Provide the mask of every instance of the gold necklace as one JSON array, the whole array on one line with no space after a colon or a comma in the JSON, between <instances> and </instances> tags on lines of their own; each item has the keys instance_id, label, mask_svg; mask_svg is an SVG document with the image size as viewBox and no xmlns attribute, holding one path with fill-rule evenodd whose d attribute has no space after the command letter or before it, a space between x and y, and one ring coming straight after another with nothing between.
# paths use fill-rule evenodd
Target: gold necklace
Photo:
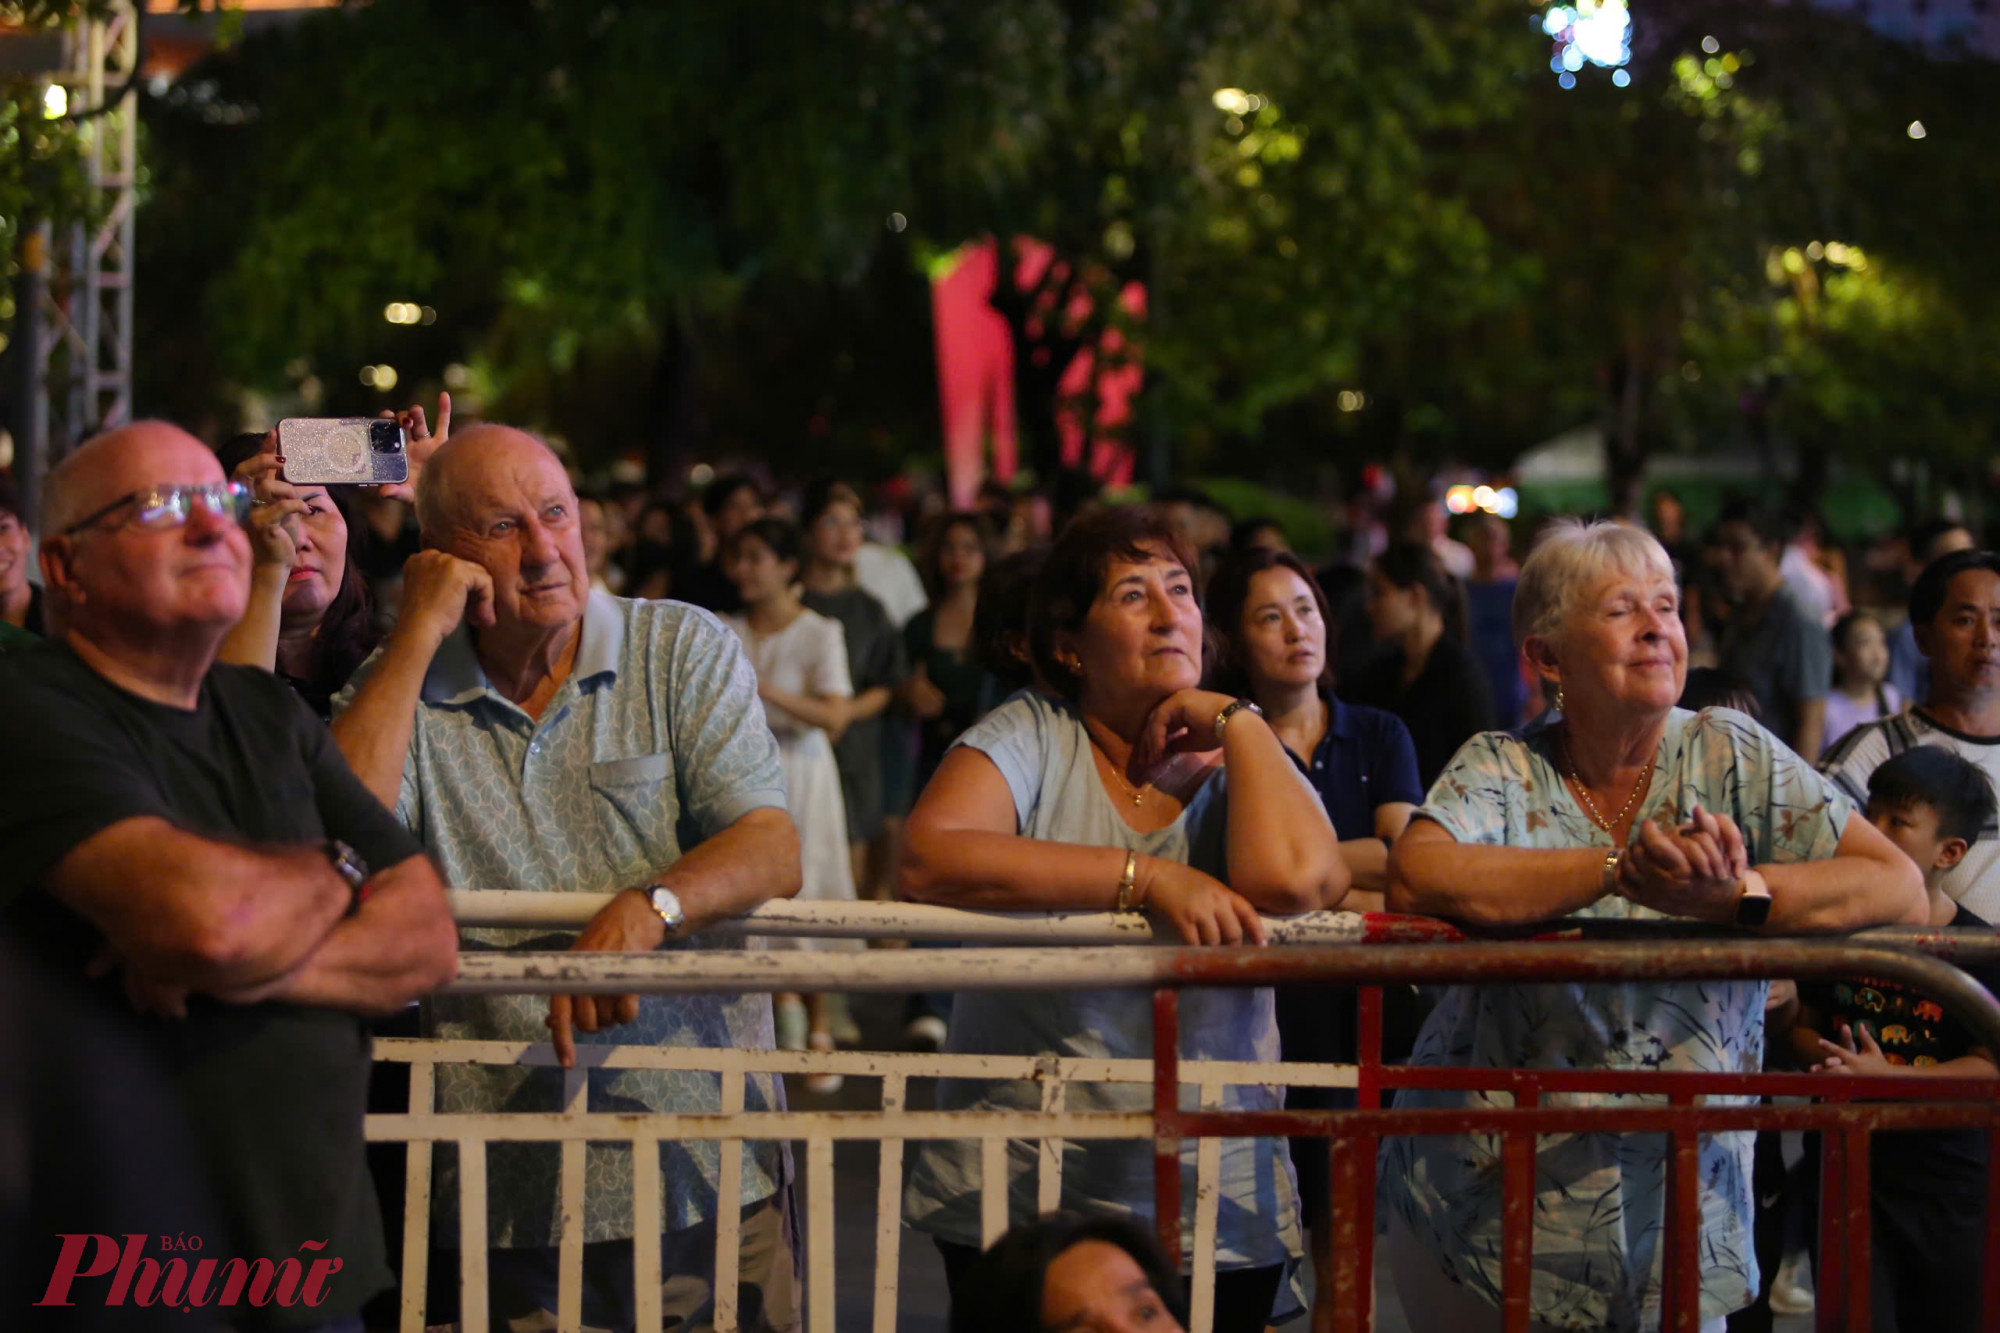
<instances>
[{"instance_id":1,"label":"gold necklace","mask_svg":"<svg viewBox=\"0 0 2000 1333\"><path fill-rule=\"evenodd\" d=\"M1132 804L1136 807L1142 804L1146 793L1153 785L1150 780L1136 789L1126 780L1107 752L1092 738L1093 747L1103 756L1106 768L1122 788L1130 795Z\"/></svg>"},{"instance_id":2,"label":"gold necklace","mask_svg":"<svg viewBox=\"0 0 2000 1333\"><path fill-rule=\"evenodd\" d=\"M1612 831L1631 811L1648 786L1657 758L1657 753L1648 762L1635 784L1630 795L1615 818L1608 820L1602 815L1588 791L1574 757L1566 732L1563 737L1563 749L1569 768L1568 777L1578 798L1591 819L1608 832Z\"/></svg>"}]
</instances>

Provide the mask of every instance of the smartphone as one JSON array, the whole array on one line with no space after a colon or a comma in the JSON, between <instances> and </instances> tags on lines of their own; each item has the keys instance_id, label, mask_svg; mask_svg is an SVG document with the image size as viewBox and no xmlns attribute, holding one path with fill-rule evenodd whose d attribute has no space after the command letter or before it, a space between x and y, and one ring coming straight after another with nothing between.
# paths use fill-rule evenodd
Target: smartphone
<instances>
[{"instance_id":1,"label":"smartphone","mask_svg":"<svg viewBox=\"0 0 2000 1333\"><path fill-rule=\"evenodd\" d=\"M281 474L284 480L293 484L326 485L345 484L376 485L403 483L408 479L407 441L402 427L393 419L356 417L350 418L289 418L278 421L278 452L285 460Z\"/></svg>"}]
</instances>

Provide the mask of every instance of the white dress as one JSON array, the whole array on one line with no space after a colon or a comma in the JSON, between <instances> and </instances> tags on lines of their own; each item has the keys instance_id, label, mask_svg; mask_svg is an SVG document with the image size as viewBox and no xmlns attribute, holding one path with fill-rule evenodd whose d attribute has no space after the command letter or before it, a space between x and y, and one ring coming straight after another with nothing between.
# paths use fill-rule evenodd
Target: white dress
<instances>
[{"instance_id":1,"label":"white dress","mask_svg":"<svg viewBox=\"0 0 2000 1333\"><path fill-rule=\"evenodd\" d=\"M825 732L773 706L765 705L765 715L778 745L788 796L788 807L800 838L802 870L800 900L852 902L857 898L848 849L845 806L833 749ZM826 698L852 697L844 635L840 622L804 609L786 628L766 636L755 633L741 614L722 617L742 641L760 682L787 693ZM861 941L766 937L769 948L844 950L859 947Z\"/></svg>"}]
</instances>

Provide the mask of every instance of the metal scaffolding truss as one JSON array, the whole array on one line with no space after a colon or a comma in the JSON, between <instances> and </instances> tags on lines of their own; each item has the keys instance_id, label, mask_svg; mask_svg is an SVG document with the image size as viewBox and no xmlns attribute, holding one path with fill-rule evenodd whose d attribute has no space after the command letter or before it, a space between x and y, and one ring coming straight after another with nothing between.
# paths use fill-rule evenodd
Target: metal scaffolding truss
<instances>
[{"instance_id":1,"label":"metal scaffolding truss","mask_svg":"<svg viewBox=\"0 0 2000 1333\"><path fill-rule=\"evenodd\" d=\"M29 456L51 465L89 434L130 421L132 414L135 228L138 171L136 73L140 57L139 18L133 0L116 0L102 17L80 24L65 37L65 68L52 80L66 87L70 114L78 116L88 189L84 215L69 222L51 257L57 266L41 297L42 330L38 346L40 402L32 423L40 438L29 442Z\"/></svg>"}]
</instances>

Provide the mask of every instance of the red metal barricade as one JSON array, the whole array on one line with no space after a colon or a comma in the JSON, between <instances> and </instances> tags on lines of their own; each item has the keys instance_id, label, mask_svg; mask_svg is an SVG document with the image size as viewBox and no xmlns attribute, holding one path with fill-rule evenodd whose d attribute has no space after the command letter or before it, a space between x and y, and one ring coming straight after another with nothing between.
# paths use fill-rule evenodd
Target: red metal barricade
<instances>
[{"instance_id":1,"label":"red metal barricade","mask_svg":"<svg viewBox=\"0 0 2000 1333\"><path fill-rule=\"evenodd\" d=\"M1367 1333L1371 1329L1377 1147L1386 1134L1497 1135L1503 1147L1503 1313L1507 1333L1528 1331L1536 1135L1590 1133L1665 1133L1673 1139L1667 1191L1668 1244L1663 1259L1662 1330L1696 1333L1700 1326L1698 1149L1701 1134L1730 1130L1817 1130L1824 1145L1818 1329L1862 1333L1870 1327L1868 1137L1875 1130L1980 1128L1994 1148L1989 1169L1983 1328L2000 1325L2000 1082L1971 1079L1584 1070L1405 1067L1381 1063L1382 983L1501 984L1568 981L1827 979L1867 974L1895 979L1933 995L1991 1049L2000 1050L2000 1007L1978 983L1933 955L1966 959L2000 956L2000 940L1985 932L1886 931L1846 940L1755 939L1581 923L1554 938L1470 943L1443 922L1377 918L1370 938L1434 940L1369 948L1186 950L1175 955L1172 984L1155 989L1155 1134L1157 1210L1161 1240L1172 1254L1180 1247L1182 1138L1212 1136L1324 1136L1330 1140L1334 1299L1320 1302L1316 1333ZM1356 1110L1249 1112L1183 1111L1178 1097L1179 986L1275 983L1362 984ZM1512 1093L1513 1108L1387 1110L1381 1094L1395 1088L1483 1090ZM1570 1092L1661 1096L1665 1104L1546 1108L1544 1094ZM1707 1107L1696 1100L1707 1095L1814 1097L1815 1105ZM1588 949L1564 942L1586 936L1601 937Z\"/></svg>"}]
</instances>

